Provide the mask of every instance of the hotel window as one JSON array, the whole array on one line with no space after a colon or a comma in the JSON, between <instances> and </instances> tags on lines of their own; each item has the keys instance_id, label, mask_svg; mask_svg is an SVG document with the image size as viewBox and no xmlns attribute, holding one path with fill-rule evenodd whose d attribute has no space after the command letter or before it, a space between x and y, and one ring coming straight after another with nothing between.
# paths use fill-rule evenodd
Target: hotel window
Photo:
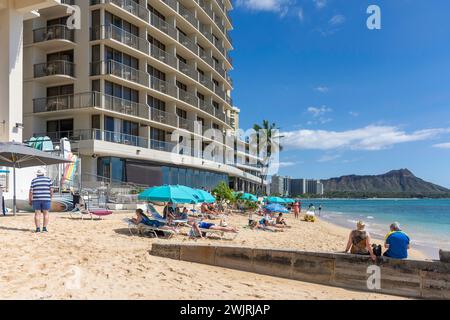
<instances>
[{"instance_id":1,"label":"hotel window","mask_svg":"<svg viewBox=\"0 0 450 320\"><path fill-rule=\"evenodd\" d=\"M117 16L106 11L105 14L105 25L107 26L112 25L129 33L135 36L139 36L139 28L136 26L124 20Z\"/></svg>"},{"instance_id":2,"label":"hotel window","mask_svg":"<svg viewBox=\"0 0 450 320\"><path fill-rule=\"evenodd\" d=\"M101 129L101 125L100 127L101 122L100 122L101 120L100 115L92 115L91 120L91 125L92 129Z\"/></svg>"},{"instance_id":3,"label":"hotel window","mask_svg":"<svg viewBox=\"0 0 450 320\"><path fill-rule=\"evenodd\" d=\"M219 130L220 128L220 126L218 124L214 123L212 124L214 125L212 125L214 129L215 129Z\"/></svg>"},{"instance_id":4,"label":"hotel window","mask_svg":"<svg viewBox=\"0 0 450 320\"><path fill-rule=\"evenodd\" d=\"M177 26L177 29L179 32L180 33L186 37L187 37L187 34L179 28Z\"/></svg>"},{"instance_id":5,"label":"hotel window","mask_svg":"<svg viewBox=\"0 0 450 320\"><path fill-rule=\"evenodd\" d=\"M147 104L152 108L165 112L166 110L166 103L163 101L148 95L147 100Z\"/></svg>"},{"instance_id":6,"label":"hotel window","mask_svg":"<svg viewBox=\"0 0 450 320\"><path fill-rule=\"evenodd\" d=\"M106 95L124 99L130 101L135 102L139 102L139 92L136 90L114 83L107 81L105 81L105 93Z\"/></svg>"},{"instance_id":7,"label":"hotel window","mask_svg":"<svg viewBox=\"0 0 450 320\"><path fill-rule=\"evenodd\" d=\"M149 34L147 38L148 38L148 42L158 48L162 50L162 51L166 51L166 45L154 38Z\"/></svg>"},{"instance_id":8,"label":"hotel window","mask_svg":"<svg viewBox=\"0 0 450 320\"><path fill-rule=\"evenodd\" d=\"M162 14L152 6L149 4L148 3L147 7L149 11L159 18L164 21L166 20L165 16Z\"/></svg>"},{"instance_id":9,"label":"hotel window","mask_svg":"<svg viewBox=\"0 0 450 320\"><path fill-rule=\"evenodd\" d=\"M205 75L204 71L198 68L197 67L197 71L201 76L205 76Z\"/></svg>"},{"instance_id":10,"label":"hotel window","mask_svg":"<svg viewBox=\"0 0 450 320\"><path fill-rule=\"evenodd\" d=\"M197 92L197 95L198 99L202 101L203 103L205 100L205 96L199 92Z\"/></svg>"},{"instance_id":11,"label":"hotel window","mask_svg":"<svg viewBox=\"0 0 450 320\"><path fill-rule=\"evenodd\" d=\"M219 106L220 107L219 103L218 103L215 101L211 102L213 103L213 106L215 109L216 114L219 110Z\"/></svg>"},{"instance_id":12,"label":"hotel window","mask_svg":"<svg viewBox=\"0 0 450 320\"><path fill-rule=\"evenodd\" d=\"M205 119L201 117L198 117L197 115L197 121L201 123L202 127L205 125Z\"/></svg>"},{"instance_id":13,"label":"hotel window","mask_svg":"<svg viewBox=\"0 0 450 320\"><path fill-rule=\"evenodd\" d=\"M213 43L216 45L220 40L215 34L211 34L213 35Z\"/></svg>"},{"instance_id":14,"label":"hotel window","mask_svg":"<svg viewBox=\"0 0 450 320\"><path fill-rule=\"evenodd\" d=\"M163 81L166 81L166 74L163 72L157 69L150 65L148 65L147 72L153 77Z\"/></svg>"},{"instance_id":15,"label":"hotel window","mask_svg":"<svg viewBox=\"0 0 450 320\"><path fill-rule=\"evenodd\" d=\"M178 117L185 119L187 119L187 112L185 110L178 108L176 110L176 115L177 113Z\"/></svg>"},{"instance_id":16,"label":"hotel window","mask_svg":"<svg viewBox=\"0 0 450 320\"><path fill-rule=\"evenodd\" d=\"M105 47L105 59L108 60L112 60L118 62L135 69L139 69L139 60L127 54L109 47Z\"/></svg>"},{"instance_id":17,"label":"hotel window","mask_svg":"<svg viewBox=\"0 0 450 320\"><path fill-rule=\"evenodd\" d=\"M151 130L150 135L151 133L151 138L152 140L161 141L165 141L166 136L166 132L163 130L155 128L152 127Z\"/></svg>"},{"instance_id":18,"label":"hotel window","mask_svg":"<svg viewBox=\"0 0 450 320\"><path fill-rule=\"evenodd\" d=\"M91 18L91 22L93 30L94 30L98 29L101 25L101 13L99 9L92 11ZM97 39L99 38L95 38L93 39Z\"/></svg>"},{"instance_id":19,"label":"hotel window","mask_svg":"<svg viewBox=\"0 0 450 320\"><path fill-rule=\"evenodd\" d=\"M63 61L73 62L74 60L74 52L73 50L69 50L67 51L59 52L48 54L47 55L47 62L58 61L62 60Z\"/></svg>"},{"instance_id":20,"label":"hotel window","mask_svg":"<svg viewBox=\"0 0 450 320\"><path fill-rule=\"evenodd\" d=\"M184 63L185 64L187 64L187 60L181 56L177 54L176 56L178 60Z\"/></svg>"},{"instance_id":21,"label":"hotel window","mask_svg":"<svg viewBox=\"0 0 450 320\"><path fill-rule=\"evenodd\" d=\"M63 85L65 86L61 86L49 87L47 89L47 97L53 97L57 96L70 95L74 93L74 86L72 85Z\"/></svg>"},{"instance_id":22,"label":"hotel window","mask_svg":"<svg viewBox=\"0 0 450 320\"><path fill-rule=\"evenodd\" d=\"M182 90L187 91L187 85L186 85L183 83L179 81L176 81L176 84L178 88Z\"/></svg>"},{"instance_id":23,"label":"hotel window","mask_svg":"<svg viewBox=\"0 0 450 320\"><path fill-rule=\"evenodd\" d=\"M213 56L212 55L213 62L214 60L214 65L216 66L220 64L219 60Z\"/></svg>"},{"instance_id":24,"label":"hotel window","mask_svg":"<svg viewBox=\"0 0 450 320\"><path fill-rule=\"evenodd\" d=\"M98 78L97 80L93 80L91 83L92 91L95 92L101 92L100 80Z\"/></svg>"},{"instance_id":25,"label":"hotel window","mask_svg":"<svg viewBox=\"0 0 450 320\"><path fill-rule=\"evenodd\" d=\"M63 119L59 120L55 120L47 121L47 134L50 135L57 133L59 134L58 137L60 139L66 137L71 137L73 134L73 130L74 128L73 123L73 119Z\"/></svg>"},{"instance_id":26,"label":"hotel window","mask_svg":"<svg viewBox=\"0 0 450 320\"><path fill-rule=\"evenodd\" d=\"M219 82L217 80L213 79L213 84L214 82L215 87L219 87Z\"/></svg>"}]
</instances>

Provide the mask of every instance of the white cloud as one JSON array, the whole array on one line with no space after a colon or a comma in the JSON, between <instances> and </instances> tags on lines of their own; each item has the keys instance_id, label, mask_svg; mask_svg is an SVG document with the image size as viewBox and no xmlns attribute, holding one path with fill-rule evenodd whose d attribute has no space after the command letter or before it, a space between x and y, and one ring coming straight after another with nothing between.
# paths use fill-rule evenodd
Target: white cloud
<instances>
[{"instance_id":1,"label":"white cloud","mask_svg":"<svg viewBox=\"0 0 450 320\"><path fill-rule=\"evenodd\" d=\"M326 86L321 85L321 86L316 87L315 90L322 93L325 93L329 91L329 88Z\"/></svg>"},{"instance_id":2,"label":"white cloud","mask_svg":"<svg viewBox=\"0 0 450 320\"><path fill-rule=\"evenodd\" d=\"M336 14L338 15L334 15L329 21L329 24L333 26L337 26L342 24L344 23L346 19L343 15L339 14Z\"/></svg>"},{"instance_id":3,"label":"white cloud","mask_svg":"<svg viewBox=\"0 0 450 320\"><path fill-rule=\"evenodd\" d=\"M272 166L276 166L280 168L282 168L294 166L298 164L298 162L293 162L285 161L287 162L280 161L282 162L272 163Z\"/></svg>"},{"instance_id":4,"label":"white cloud","mask_svg":"<svg viewBox=\"0 0 450 320\"><path fill-rule=\"evenodd\" d=\"M333 111L332 109L326 106L323 106L319 108L317 107L310 107L307 109L308 113L312 114L312 116L316 118L324 115L325 114Z\"/></svg>"},{"instance_id":5,"label":"white cloud","mask_svg":"<svg viewBox=\"0 0 450 320\"><path fill-rule=\"evenodd\" d=\"M433 145L433 147L443 149L450 149L450 141L449 143L445 143L437 144Z\"/></svg>"},{"instance_id":6,"label":"white cloud","mask_svg":"<svg viewBox=\"0 0 450 320\"><path fill-rule=\"evenodd\" d=\"M300 21L304 21L304 12L303 8L299 8L298 11L298 17Z\"/></svg>"},{"instance_id":7,"label":"white cloud","mask_svg":"<svg viewBox=\"0 0 450 320\"><path fill-rule=\"evenodd\" d=\"M359 115L359 113L357 112L351 111L350 110L349 115L353 117L358 117Z\"/></svg>"},{"instance_id":8,"label":"white cloud","mask_svg":"<svg viewBox=\"0 0 450 320\"><path fill-rule=\"evenodd\" d=\"M342 156L338 154L334 154L336 155L326 155L322 156L319 160L318 158L318 162L324 163L325 162L330 162L340 158Z\"/></svg>"},{"instance_id":9,"label":"white cloud","mask_svg":"<svg viewBox=\"0 0 450 320\"><path fill-rule=\"evenodd\" d=\"M284 15L287 13L287 8L291 1L289 0L237 0L236 4L239 6L252 10L259 11L267 11L278 12Z\"/></svg>"},{"instance_id":10,"label":"white cloud","mask_svg":"<svg viewBox=\"0 0 450 320\"><path fill-rule=\"evenodd\" d=\"M284 137L281 143L288 149L332 150L380 150L389 148L397 144L427 140L435 138L442 134L450 132L450 128L442 129L443 128L420 130L409 133L401 130L398 127L390 126L370 125L365 127L357 129L345 131L307 130L305 129L281 133Z\"/></svg>"},{"instance_id":11,"label":"white cloud","mask_svg":"<svg viewBox=\"0 0 450 320\"><path fill-rule=\"evenodd\" d=\"M327 4L327 0L313 0L314 4L315 4L316 8L320 9L324 8Z\"/></svg>"}]
</instances>

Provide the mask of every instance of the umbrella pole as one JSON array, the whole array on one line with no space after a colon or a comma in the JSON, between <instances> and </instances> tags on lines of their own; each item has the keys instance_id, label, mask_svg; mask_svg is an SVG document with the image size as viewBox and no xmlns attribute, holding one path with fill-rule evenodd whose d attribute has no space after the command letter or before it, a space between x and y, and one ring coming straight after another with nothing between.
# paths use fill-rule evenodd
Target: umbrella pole
<instances>
[{"instance_id":1,"label":"umbrella pole","mask_svg":"<svg viewBox=\"0 0 450 320\"><path fill-rule=\"evenodd\" d=\"M16 163L14 163L13 168L13 214L15 217L17 212L16 199Z\"/></svg>"}]
</instances>

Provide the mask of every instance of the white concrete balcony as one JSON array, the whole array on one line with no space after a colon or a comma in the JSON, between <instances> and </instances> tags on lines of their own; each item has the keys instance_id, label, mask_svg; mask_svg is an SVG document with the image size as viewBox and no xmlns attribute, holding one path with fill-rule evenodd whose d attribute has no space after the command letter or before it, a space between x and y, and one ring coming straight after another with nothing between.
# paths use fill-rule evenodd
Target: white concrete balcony
<instances>
[{"instance_id":1,"label":"white concrete balcony","mask_svg":"<svg viewBox=\"0 0 450 320\"><path fill-rule=\"evenodd\" d=\"M53 26L47 26L42 28L38 28L33 30L33 44L38 47L42 48L43 50L48 51L60 50L60 51L72 49L75 47L75 31L71 29L64 25L55 25Z\"/></svg>"},{"instance_id":2,"label":"white concrete balcony","mask_svg":"<svg viewBox=\"0 0 450 320\"><path fill-rule=\"evenodd\" d=\"M71 82L75 81L75 65L73 62L62 60L57 60L48 62L36 64L34 66L34 77L36 81L42 82L49 85L51 84Z\"/></svg>"}]
</instances>

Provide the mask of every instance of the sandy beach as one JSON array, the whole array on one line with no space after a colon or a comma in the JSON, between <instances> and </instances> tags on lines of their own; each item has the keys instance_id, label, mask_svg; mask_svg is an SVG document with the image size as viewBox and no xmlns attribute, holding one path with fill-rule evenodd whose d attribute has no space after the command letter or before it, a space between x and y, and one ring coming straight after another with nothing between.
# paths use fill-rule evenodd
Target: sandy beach
<instances>
[{"instance_id":1,"label":"sandy beach","mask_svg":"<svg viewBox=\"0 0 450 320\"><path fill-rule=\"evenodd\" d=\"M182 234L171 240L154 239L145 237L131 236L123 219L132 216L133 212L117 212L101 221L70 219L68 213L53 214L48 234L34 234L33 215L21 213L16 217L0 217L1 258L0 279L0 299L312 299L397 299L398 297L354 291L208 266L161 258L148 255L152 244L157 241L231 244L254 247L286 248L326 252L343 251L349 230L321 221L310 223L295 221L290 215L287 220L293 227L281 233L246 230L247 216L233 215L227 219L228 224L239 227L240 234L233 241L208 239L194 241ZM425 258L419 252L412 250L411 257L418 259Z\"/></svg>"}]
</instances>

